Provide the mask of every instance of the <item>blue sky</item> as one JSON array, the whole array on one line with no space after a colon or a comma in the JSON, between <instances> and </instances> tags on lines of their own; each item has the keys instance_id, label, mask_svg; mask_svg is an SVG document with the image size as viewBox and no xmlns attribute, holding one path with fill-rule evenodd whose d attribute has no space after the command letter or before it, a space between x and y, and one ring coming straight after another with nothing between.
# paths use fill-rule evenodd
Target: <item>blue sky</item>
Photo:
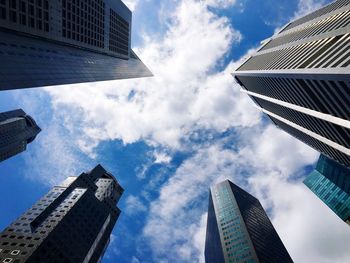
<instances>
[{"instance_id":1,"label":"blue sky","mask_svg":"<svg viewBox=\"0 0 350 263\"><path fill-rule=\"evenodd\" d=\"M4 228L49 190L51 186L69 176L78 175L100 163L115 176L126 190L119 204L122 214L113 232L111 244L102 262L203 262L203 258L208 192L210 186L227 178L240 185L260 199L295 262L350 262L350 235L348 228L304 186L301 182L319 156L316 152L276 128L254 108L252 101L240 92L231 75L240 60L259 46L260 41L270 36L288 21L329 2L320 0L209 0L205 1L185 0L130 0L126 3L133 11L133 48L154 73L154 78L73 85L4 92L0 93L0 111L22 108L36 119L43 131L25 152L0 164L0 229Z\"/></svg>"}]
</instances>

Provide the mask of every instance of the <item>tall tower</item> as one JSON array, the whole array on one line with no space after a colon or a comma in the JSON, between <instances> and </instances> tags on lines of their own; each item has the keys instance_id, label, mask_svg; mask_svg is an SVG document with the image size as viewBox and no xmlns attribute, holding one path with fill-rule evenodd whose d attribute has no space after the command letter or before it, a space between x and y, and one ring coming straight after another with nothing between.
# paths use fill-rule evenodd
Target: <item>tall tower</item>
<instances>
[{"instance_id":1,"label":"tall tower","mask_svg":"<svg viewBox=\"0 0 350 263\"><path fill-rule=\"evenodd\" d=\"M242 87L242 91L249 95L260 109L269 116L272 121L279 127L312 147L327 156L346 166L350 167L350 56L349 48L350 32L350 0L338 0L306 16L286 25L280 32L264 42L260 49L243 63L234 73L235 78Z\"/></svg>"},{"instance_id":2,"label":"tall tower","mask_svg":"<svg viewBox=\"0 0 350 263\"><path fill-rule=\"evenodd\" d=\"M19 109L17 110L1 113L0 114L0 161L5 160L17 154L26 150L27 144L32 142L41 130L32 118L28 115L23 111L23 110Z\"/></svg>"},{"instance_id":3,"label":"tall tower","mask_svg":"<svg viewBox=\"0 0 350 263\"><path fill-rule=\"evenodd\" d=\"M1 48L0 57L0 90L14 89L34 87L111 80L152 76L152 74L131 49L131 34L132 12L119 0L16 0L11 1L0 1L0 44Z\"/></svg>"},{"instance_id":4,"label":"tall tower","mask_svg":"<svg viewBox=\"0 0 350 263\"><path fill-rule=\"evenodd\" d=\"M282 242L261 205L259 200L228 180L225 180L210 189L205 250L205 259L206 263L242 263L246 262L257 263L261 262L278 263L286 263L293 262Z\"/></svg>"},{"instance_id":5,"label":"tall tower","mask_svg":"<svg viewBox=\"0 0 350 263\"><path fill-rule=\"evenodd\" d=\"M56 186L0 234L0 262L9 263L15 263L25 262L36 263L59 262L100 262L109 242L110 235L121 212L116 205L124 191L115 178L99 165L89 172L76 177L69 177L61 184Z\"/></svg>"},{"instance_id":6,"label":"tall tower","mask_svg":"<svg viewBox=\"0 0 350 263\"><path fill-rule=\"evenodd\" d=\"M318 162L315 170L304 180L304 184L323 202L335 213L345 222L350 225L350 169L347 168L330 159L325 156L321 155Z\"/></svg>"}]
</instances>

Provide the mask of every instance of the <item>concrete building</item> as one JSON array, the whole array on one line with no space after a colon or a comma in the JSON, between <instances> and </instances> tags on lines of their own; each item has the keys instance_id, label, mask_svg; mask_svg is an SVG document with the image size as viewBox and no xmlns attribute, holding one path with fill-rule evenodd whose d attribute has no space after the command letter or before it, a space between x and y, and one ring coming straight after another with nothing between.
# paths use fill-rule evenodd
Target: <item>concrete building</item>
<instances>
[{"instance_id":1,"label":"concrete building","mask_svg":"<svg viewBox=\"0 0 350 263\"><path fill-rule=\"evenodd\" d=\"M266 113L276 125L293 136L304 142L323 154L346 166L350 167L350 51L350 0L338 0L308 15L286 25L279 33L264 41L259 50L245 61L234 73L235 78L242 87L242 91L250 96L260 110Z\"/></svg>"},{"instance_id":2,"label":"concrete building","mask_svg":"<svg viewBox=\"0 0 350 263\"><path fill-rule=\"evenodd\" d=\"M109 243L111 232L121 212L116 205L124 190L113 176L99 165L92 170L77 177L69 177L61 184L56 186L9 226L0 234L0 262L7 263L16 263L27 262L36 263L59 262L69 262L73 263L80 262L100 262Z\"/></svg>"}]
</instances>

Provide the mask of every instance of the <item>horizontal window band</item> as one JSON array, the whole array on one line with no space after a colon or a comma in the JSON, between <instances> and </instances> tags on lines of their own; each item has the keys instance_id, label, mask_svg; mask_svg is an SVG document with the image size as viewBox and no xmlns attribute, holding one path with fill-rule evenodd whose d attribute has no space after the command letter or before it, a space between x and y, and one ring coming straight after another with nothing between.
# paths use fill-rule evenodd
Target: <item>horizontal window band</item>
<instances>
[{"instance_id":1,"label":"horizontal window band","mask_svg":"<svg viewBox=\"0 0 350 263\"><path fill-rule=\"evenodd\" d=\"M271 112L260 107L258 107L261 111L274 118L296 129L325 144L349 156L350 156L350 149L349 149L330 140L315 133L296 124L290 121L285 119L282 117Z\"/></svg>"},{"instance_id":2,"label":"horizontal window band","mask_svg":"<svg viewBox=\"0 0 350 263\"><path fill-rule=\"evenodd\" d=\"M346 128L350 129L350 121L337 117L331 116L333 115L323 113L303 107L297 105L282 101L269 97L253 92L243 89L241 89L241 91L251 96L259 98L279 105L311 116L327 121Z\"/></svg>"}]
</instances>

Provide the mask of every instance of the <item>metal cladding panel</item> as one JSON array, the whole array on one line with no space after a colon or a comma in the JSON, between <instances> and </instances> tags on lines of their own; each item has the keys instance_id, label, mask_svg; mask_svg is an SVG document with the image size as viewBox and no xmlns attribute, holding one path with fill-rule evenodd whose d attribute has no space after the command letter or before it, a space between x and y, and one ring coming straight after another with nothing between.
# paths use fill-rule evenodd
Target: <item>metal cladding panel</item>
<instances>
[{"instance_id":1,"label":"metal cladding panel","mask_svg":"<svg viewBox=\"0 0 350 263\"><path fill-rule=\"evenodd\" d=\"M272 121L285 131L309 145L323 154L330 157L339 163L350 167L350 81L350 0L339 0L291 23L263 44L261 48L240 66L233 75L243 89L258 105L261 110L269 115Z\"/></svg>"},{"instance_id":2,"label":"metal cladding panel","mask_svg":"<svg viewBox=\"0 0 350 263\"><path fill-rule=\"evenodd\" d=\"M109 182L114 179L100 166L98 166L89 173L82 173L79 177L71 178L59 186L55 186L49 193L44 196L34 205L4 230L0 235L0 262L7 259L9 260L4 262L16 262L20 263L29 262L37 263L58 262L97 262L102 257L109 240L110 235L121 211L116 206L117 202L114 196L114 191L118 191L118 189L105 187L104 181ZM96 185L96 180L99 180L99 186Z\"/></svg>"},{"instance_id":3,"label":"metal cladding panel","mask_svg":"<svg viewBox=\"0 0 350 263\"><path fill-rule=\"evenodd\" d=\"M350 224L350 171L349 169L322 155L321 155L316 168L304 181L304 184L325 204L340 218L344 221Z\"/></svg>"},{"instance_id":4,"label":"metal cladding panel","mask_svg":"<svg viewBox=\"0 0 350 263\"><path fill-rule=\"evenodd\" d=\"M63 46L55 43L4 32L0 32L1 45L0 56L1 63L0 68L0 90L14 89L69 84L80 83L143 77L152 76L152 74L144 64L138 59L131 58L127 60L118 58L103 54L67 46Z\"/></svg>"},{"instance_id":5,"label":"metal cladding panel","mask_svg":"<svg viewBox=\"0 0 350 263\"><path fill-rule=\"evenodd\" d=\"M205 262L208 263L223 263L225 262L223 252L223 248L221 243L217 219L216 221L216 216L215 212L212 197L210 192L209 197L208 213L207 224L206 234L205 251Z\"/></svg>"},{"instance_id":6,"label":"metal cladding panel","mask_svg":"<svg viewBox=\"0 0 350 263\"><path fill-rule=\"evenodd\" d=\"M289 254L278 235L261 204L257 199L236 185L230 182L231 189L236 200L247 229L255 249L259 262L264 263L276 263L285 262L283 263L293 262Z\"/></svg>"}]
</instances>

